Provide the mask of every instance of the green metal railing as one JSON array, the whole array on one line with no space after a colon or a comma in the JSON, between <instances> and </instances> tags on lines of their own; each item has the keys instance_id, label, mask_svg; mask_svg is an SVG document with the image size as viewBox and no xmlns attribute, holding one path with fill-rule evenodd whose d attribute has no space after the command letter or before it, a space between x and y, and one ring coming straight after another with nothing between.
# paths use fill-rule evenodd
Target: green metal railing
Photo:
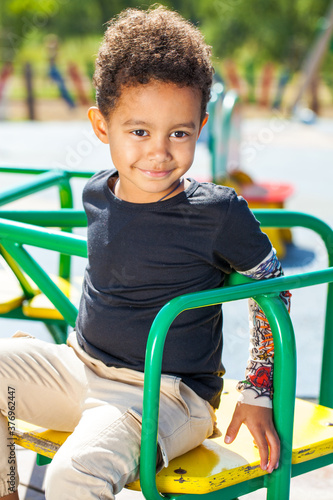
<instances>
[{"instance_id":1,"label":"green metal railing","mask_svg":"<svg viewBox=\"0 0 333 500\"><path fill-rule=\"evenodd\" d=\"M296 352L293 328L288 314L285 307L276 294L284 290L301 288L333 281L333 268L325 270L317 271L253 283L185 295L174 299L164 306L157 316L153 324L148 338L145 371L145 391L143 413L141 464L141 486L145 497L151 500L161 498L156 488L154 462L151 457L156 457L157 447L158 403L159 399L160 379L164 341L170 326L174 319L185 310L238 300L253 297L259 304L268 318L273 333L275 352L274 385L274 398L273 402L275 423L281 442L281 465L278 470L266 480L274 483L275 498L280 500L288 497L291 457L291 449L293 425L292 420L294 407L296 380ZM333 407L333 398L329 406ZM333 309L332 301L329 306ZM329 336L333 335L332 329Z\"/></svg>"},{"instance_id":2,"label":"green metal railing","mask_svg":"<svg viewBox=\"0 0 333 500\"><path fill-rule=\"evenodd\" d=\"M0 244L5 250L15 261L20 267L34 282L38 287L50 300L60 312L69 325L74 326L76 320L77 312L76 308L52 280L50 276L39 265L30 255L22 245L25 244L51 250L62 253L69 256L74 256L87 257L87 246L85 238L77 235L51 231L46 229L7 220L0 219Z\"/></svg>"},{"instance_id":3,"label":"green metal railing","mask_svg":"<svg viewBox=\"0 0 333 500\"><path fill-rule=\"evenodd\" d=\"M14 221L36 225L46 227L61 227L65 228L86 227L87 225L87 220L85 212L83 210L69 209L63 209L59 210L46 210L42 211L38 210L29 211L25 210L0 210L0 217L6 219Z\"/></svg>"},{"instance_id":4,"label":"green metal railing","mask_svg":"<svg viewBox=\"0 0 333 500\"><path fill-rule=\"evenodd\" d=\"M25 167L15 166L0 166L0 173L18 174L31 175L37 175L49 172L55 170L49 167L42 168L38 167L29 167L23 166ZM77 178L88 178L92 176L97 171L85 171L66 169L58 169L70 178L76 177Z\"/></svg>"},{"instance_id":5,"label":"green metal railing","mask_svg":"<svg viewBox=\"0 0 333 500\"><path fill-rule=\"evenodd\" d=\"M21 198L38 192L53 186L59 186L60 198L64 200L62 206L69 208L72 207L72 196L71 189L68 183L68 177L64 171L60 170L50 170L50 171L39 173L32 181L23 183L22 185L17 185L2 192L0 192L0 206L17 200Z\"/></svg>"},{"instance_id":6,"label":"green metal railing","mask_svg":"<svg viewBox=\"0 0 333 500\"><path fill-rule=\"evenodd\" d=\"M58 187L59 191L60 207L65 209L69 209L73 208L73 197L70 182L70 178L88 178L92 176L94 172L65 170L59 169L19 167L5 166L0 166L0 173L6 173L24 175L33 175L35 179L15 186L4 191L0 192L0 207L29 195L33 194L54 186ZM59 275L65 279L70 279L71 260L70 256L64 254L60 254L59 259ZM71 232L71 227L61 227L62 230Z\"/></svg>"}]
</instances>

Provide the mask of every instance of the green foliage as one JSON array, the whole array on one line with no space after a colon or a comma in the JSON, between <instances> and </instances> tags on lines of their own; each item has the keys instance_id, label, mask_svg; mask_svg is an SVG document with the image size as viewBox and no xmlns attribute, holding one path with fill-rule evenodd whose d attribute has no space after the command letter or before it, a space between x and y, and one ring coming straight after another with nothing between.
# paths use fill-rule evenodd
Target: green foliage
<instances>
[{"instance_id":1,"label":"green foliage","mask_svg":"<svg viewBox=\"0 0 333 500\"><path fill-rule=\"evenodd\" d=\"M178 11L188 19L199 25L213 49L214 55L219 60L231 57L242 61L243 65L253 63L257 66L268 60L288 67L292 72L298 69L315 38L331 0L172 0L161 0L160 3ZM129 7L137 7L146 8L156 2L152 0L0 0L0 33L2 41L0 51L1 60L20 60L20 54L29 44L34 47L38 39L42 45L47 34L52 33L57 35L61 41L92 36L101 37L106 23L123 9ZM331 71L325 62L326 71Z\"/></svg>"},{"instance_id":2,"label":"green foliage","mask_svg":"<svg viewBox=\"0 0 333 500\"><path fill-rule=\"evenodd\" d=\"M314 40L319 26L319 22L330 4L330 0L214 0L210 2L204 2L200 11L203 18L202 28L213 47L215 55L221 58L232 57L241 50L246 52L250 48L252 58L260 62L268 60L281 63L289 67L293 71L297 70Z\"/></svg>"}]
</instances>

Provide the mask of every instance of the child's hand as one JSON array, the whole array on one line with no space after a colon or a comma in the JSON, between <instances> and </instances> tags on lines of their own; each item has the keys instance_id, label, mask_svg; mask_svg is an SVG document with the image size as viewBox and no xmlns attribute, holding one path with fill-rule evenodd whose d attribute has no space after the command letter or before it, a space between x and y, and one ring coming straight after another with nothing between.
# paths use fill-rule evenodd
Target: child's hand
<instances>
[{"instance_id":1,"label":"child's hand","mask_svg":"<svg viewBox=\"0 0 333 500\"><path fill-rule=\"evenodd\" d=\"M228 444L235 440L242 423L246 424L250 431L259 450L260 458L260 465L263 470L266 470L270 473L278 467L280 454L280 442L273 423L272 414L272 410L268 408L241 403L237 403L231 422L227 430L224 442Z\"/></svg>"}]
</instances>

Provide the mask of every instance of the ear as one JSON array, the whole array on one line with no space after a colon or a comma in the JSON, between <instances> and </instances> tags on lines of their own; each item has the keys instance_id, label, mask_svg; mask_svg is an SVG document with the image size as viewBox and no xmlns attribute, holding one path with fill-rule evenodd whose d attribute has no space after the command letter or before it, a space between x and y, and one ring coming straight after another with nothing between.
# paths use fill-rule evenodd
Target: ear
<instances>
[{"instance_id":1,"label":"ear","mask_svg":"<svg viewBox=\"0 0 333 500\"><path fill-rule=\"evenodd\" d=\"M204 118L202 122L199 130L198 137L198 139L200 135L203 128L207 122L208 120L209 115L210 114L206 113Z\"/></svg>"},{"instance_id":2,"label":"ear","mask_svg":"<svg viewBox=\"0 0 333 500\"><path fill-rule=\"evenodd\" d=\"M88 109L88 117L92 125L94 131L96 135L104 144L108 144L109 142L107 130L107 123L99 108L98 108L94 106Z\"/></svg>"}]
</instances>

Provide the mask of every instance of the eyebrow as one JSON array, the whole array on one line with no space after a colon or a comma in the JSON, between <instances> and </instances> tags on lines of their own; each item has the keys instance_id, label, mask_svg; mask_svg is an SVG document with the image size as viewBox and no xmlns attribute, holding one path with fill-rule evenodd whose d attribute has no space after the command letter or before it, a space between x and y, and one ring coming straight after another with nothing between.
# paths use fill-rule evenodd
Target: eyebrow
<instances>
[{"instance_id":1,"label":"eyebrow","mask_svg":"<svg viewBox=\"0 0 333 500\"><path fill-rule=\"evenodd\" d=\"M191 121L191 122L182 123L178 124L176 124L174 128L184 128L195 129L196 127L195 123Z\"/></svg>"},{"instance_id":2,"label":"eyebrow","mask_svg":"<svg viewBox=\"0 0 333 500\"><path fill-rule=\"evenodd\" d=\"M148 125L148 123L141 120L138 120L130 119L123 123L124 126L128 126L144 125Z\"/></svg>"},{"instance_id":3,"label":"eyebrow","mask_svg":"<svg viewBox=\"0 0 333 500\"><path fill-rule=\"evenodd\" d=\"M140 120L130 119L128 120L121 125L125 126L148 126L152 125L147 122ZM184 128L193 129L193 131L196 127L194 121L189 121L191 122L181 123L177 124L172 127L173 129Z\"/></svg>"}]
</instances>

